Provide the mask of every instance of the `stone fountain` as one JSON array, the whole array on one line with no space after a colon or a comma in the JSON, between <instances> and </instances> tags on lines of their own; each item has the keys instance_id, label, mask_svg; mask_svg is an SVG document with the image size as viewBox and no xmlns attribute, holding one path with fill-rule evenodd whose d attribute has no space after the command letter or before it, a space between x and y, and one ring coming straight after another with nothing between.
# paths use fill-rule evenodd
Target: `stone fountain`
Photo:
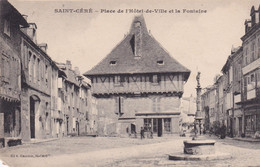
<instances>
[{"instance_id":1,"label":"stone fountain","mask_svg":"<svg viewBox=\"0 0 260 167\"><path fill-rule=\"evenodd\" d=\"M202 137L201 134L202 126L201 128L201 123L203 119L201 109L201 94L200 77L200 73L199 71L196 77L197 83L196 93L197 91L196 104L196 111L194 124L194 128L195 136L191 139L193 140L187 140L183 141L184 145L184 152L176 155L169 155L169 160L215 160L226 159L231 158L230 154L217 152L215 150L215 145L216 141L214 140L208 140ZM199 137L198 135L199 132Z\"/></svg>"}]
</instances>

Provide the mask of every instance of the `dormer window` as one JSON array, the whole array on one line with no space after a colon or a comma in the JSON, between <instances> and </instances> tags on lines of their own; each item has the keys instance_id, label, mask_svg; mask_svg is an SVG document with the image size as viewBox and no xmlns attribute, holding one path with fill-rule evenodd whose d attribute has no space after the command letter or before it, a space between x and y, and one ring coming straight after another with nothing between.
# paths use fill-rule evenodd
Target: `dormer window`
<instances>
[{"instance_id":1,"label":"dormer window","mask_svg":"<svg viewBox=\"0 0 260 167\"><path fill-rule=\"evenodd\" d=\"M157 63L159 65L164 65L164 61L162 60L158 60Z\"/></svg>"},{"instance_id":2,"label":"dormer window","mask_svg":"<svg viewBox=\"0 0 260 167\"><path fill-rule=\"evenodd\" d=\"M10 37L10 20L5 19L4 22L4 33Z\"/></svg>"},{"instance_id":3,"label":"dormer window","mask_svg":"<svg viewBox=\"0 0 260 167\"><path fill-rule=\"evenodd\" d=\"M141 27L141 22L137 21L136 23L135 21L135 27Z\"/></svg>"},{"instance_id":4,"label":"dormer window","mask_svg":"<svg viewBox=\"0 0 260 167\"><path fill-rule=\"evenodd\" d=\"M110 61L110 65L116 65L117 62L115 61Z\"/></svg>"}]
</instances>

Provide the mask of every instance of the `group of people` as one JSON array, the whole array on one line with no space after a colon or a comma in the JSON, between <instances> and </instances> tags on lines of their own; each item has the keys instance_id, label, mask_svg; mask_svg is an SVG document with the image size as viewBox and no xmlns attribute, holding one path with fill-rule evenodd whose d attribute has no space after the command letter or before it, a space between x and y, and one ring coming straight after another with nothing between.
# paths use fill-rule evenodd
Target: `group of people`
<instances>
[{"instance_id":1,"label":"group of people","mask_svg":"<svg viewBox=\"0 0 260 167\"><path fill-rule=\"evenodd\" d=\"M145 138L144 132L145 132L144 128L142 126L140 132L141 139ZM153 131L151 130L149 130L147 134L147 138L153 138Z\"/></svg>"},{"instance_id":2,"label":"group of people","mask_svg":"<svg viewBox=\"0 0 260 167\"><path fill-rule=\"evenodd\" d=\"M130 134L129 129L127 126L126 131L128 135L129 133L129 137L133 134L135 138L137 138L137 134L135 130L133 132L132 130ZM144 139L145 137L145 131L144 127L141 127L140 134L141 139ZM151 129L146 131L147 133L147 138L153 138L153 133Z\"/></svg>"},{"instance_id":3,"label":"group of people","mask_svg":"<svg viewBox=\"0 0 260 167\"><path fill-rule=\"evenodd\" d=\"M210 128L209 133L210 137L214 132L215 135L219 135L220 138L223 139L226 137L226 129L227 131L225 124L222 124L219 128L215 129L213 129L213 127Z\"/></svg>"}]
</instances>

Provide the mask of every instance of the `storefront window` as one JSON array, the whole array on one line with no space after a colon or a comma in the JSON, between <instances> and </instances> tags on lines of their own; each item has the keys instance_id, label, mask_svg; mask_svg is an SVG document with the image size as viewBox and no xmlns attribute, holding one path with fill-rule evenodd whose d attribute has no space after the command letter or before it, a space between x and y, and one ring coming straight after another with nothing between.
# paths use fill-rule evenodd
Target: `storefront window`
<instances>
[{"instance_id":1,"label":"storefront window","mask_svg":"<svg viewBox=\"0 0 260 167\"><path fill-rule=\"evenodd\" d=\"M171 118L165 118L164 121L164 131L169 132L171 132Z\"/></svg>"},{"instance_id":2,"label":"storefront window","mask_svg":"<svg viewBox=\"0 0 260 167\"><path fill-rule=\"evenodd\" d=\"M147 118L145 119L144 120L144 131L146 131L146 132L151 130L152 124L152 119L148 118Z\"/></svg>"},{"instance_id":3,"label":"storefront window","mask_svg":"<svg viewBox=\"0 0 260 167\"><path fill-rule=\"evenodd\" d=\"M248 115L250 116L246 116L246 130L249 131L255 131L256 128L255 127L256 115Z\"/></svg>"}]
</instances>

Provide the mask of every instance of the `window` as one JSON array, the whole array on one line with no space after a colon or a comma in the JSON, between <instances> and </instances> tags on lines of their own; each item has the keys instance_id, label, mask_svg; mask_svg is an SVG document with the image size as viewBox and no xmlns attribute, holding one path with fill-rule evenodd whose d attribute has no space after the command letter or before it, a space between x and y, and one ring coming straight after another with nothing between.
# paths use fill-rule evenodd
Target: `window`
<instances>
[{"instance_id":1,"label":"window","mask_svg":"<svg viewBox=\"0 0 260 167\"><path fill-rule=\"evenodd\" d=\"M171 132L171 118L165 118L164 121L164 131L169 132Z\"/></svg>"},{"instance_id":2,"label":"window","mask_svg":"<svg viewBox=\"0 0 260 167\"><path fill-rule=\"evenodd\" d=\"M258 58L260 58L260 36L258 39Z\"/></svg>"},{"instance_id":3,"label":"window","mask_svg":"<svg viewBox=\"0 0 260 167\"><path fill-rule=\"evenodd\" d=\"M5 19L4 22L4 33L10 37L10 20Z\"/></svg>"},{"instance_id":4,"label":"window","mask_svg":"<svg viewBox=\"0 0 260 167\"><path fill-rule=\"evenodd\" d=\"M37 78L36 80L37 74L37 62L36 57L37 56L33 55L33 79L35 84L36 82Z\"/></svg>"},{"instance_id":5,"label":"window","mask_svg":"<svg viewBox=\"0 0 260 167\"><path fill-rule=\"evenodd\" d=\"M88 106L88 99L89 98L85 97L85 105Z\"/></svg>"},{"instance_id":6,"label":"window","mask_svg":"<svg viewBox=\"0 0 260 167\"><path fill-rule=\"evenodd\" d=\"M153 106L153 112L160 112L161 108L160 107L160 98L159 97L157 98L153 98L153 103L152 108Z\"/></svg>"},{"instance_id":7,"label":"window","mask_svg":"<svg viewBox=\"0 0 260 167\"><path fill-rule=\"evenodd\" d=\"M3 77L3 81L8 83L10 78L10 67L11 69L10 64L9 57L7 55L3 54L2 53L1 62L2 60L1 69L1 77Z\"/></svg>"},{"instance_id":8,"label":"window","mask_svg":"<svg viewBox=\"0 0 260 167\"><path fill-rule=\"evenodd\" d=\"M144 130L145 132L150 131L151 131L152 125L152 119L148 118L145 118L144 121Z\"/></svg>"},{"instance_id":9,"label":"window","mask_svg":"<svg viewBox=\"0 0 260 167\"><path fill-rule=\"evenodd\" d=\"M87 110L86 113L85 117L88 122L89 119L89 114Z\"/></svg>"},{"instance_id":10,"label":"window","mask_svg":"<svg viewBox=\"0 0 260 167\"><path fill-rule=\"evenodd\" d=\"M32 55L31 51L27 52L29 53L29 71L28 69L29 73L29 79L31 82L32 78L33 64L32 59Z\"/></svg>"},{"instance_id":11,"label":"window","mask_svg":"<svg viewBox=\"0 0 260 167\"><path fill-rule=\"evenodd\" d=\"M38 57L37 62L37 79L39 83L40 81L40 72L41 74L40 65L40 59Z\"/></svg>"},{"instance_id":12,"label":"window","mask_svg":"<svg viewBox=\"0 0 260 167\"><path fill-rule=\"evenodd\" d=\"M114 76L114 84L116 85L120 85L121 79L121 77L119 76Z\"/></svg>"},{"instance_id":13,"label":"window","mask_svg":"<svg viewBox=\"0 0 260 167\"><path fill-rule=\"evenodd\" d=\"M260 70L258 70L256 74L257 79L256 77L257 82L257 86L259 89L260 85Z\"/></svg>"},{"instance_id":14,"label":"window","mask_svg":"<svg viewBox=\"0 0 260 167\"><path fill-rule=\"evenodd\" d=\"M158 60L157 63L159 65L163 65L164 63L164 61L162 60Z\"/></svg>"},{"instance_id":15,"label":"window","mask_svg":"<svg viewBox=\"0 0 260 167\"><path fill-rule=\"evenodd\" d=\"M151 78L151 82L154 84L158 84L160 81L160 75L154 74L156 75L152 75Z\"/></svg>"},{"instance_id":16,"label":"window","mask_svg":"<svg viewBox=\"0 0 260 167\"><path fill-rule=\"evenodd\" d=\"M116 65L116 61L110 61L110 65Z\"/></svg>"},{"instance_id":17,"label":"window","mask_svg":"<svg viewBox=\"0 0 260 167\"><path fill-rule=\"evenodd\" d=\"M255 42L253 42L251 46L251 58L250 62L253 62L255 59Z\"/></svg>"},{"instance_id":18,"label":"window","mask_svg":"<svg viewBox=\"0 0 260 167\"><path fill-rule=\"evenodd\" d=\"M136 23L135 21L135 27L140 27L141 26L141 22L137 21Z\"/></svg>"},{"instance_id":19,"label":"window","mask_svg":"<svg viewBox=\"0 0 260 167\"><path fill-rule=\"evenodd\" d=\"M48 86L48 65L45 65L45 76L46 86Z\"/></svg>"},{"instance_id":20,"label":"window","mask_svg":"<svg viewBox=\"0 0 260 167\"><path fill-rule=\"evenodd\" d=\"M245 117L246 123L245 121L246 125L246 130L251 131L255 131L255 127L256 115L249 115Z\"/></svg>"},{"instance_id":21,"label":"window","mask_svg":"<svg viewBox=\"0 0 260 167\"><path fill-rule=\"evenodd\" d=\"M25 68L28 68L28 62L29 64L28 59L28 50L26 46L24 44L24 64Z\"/></svg>"},{"instance_id":22,"label":"window","mask_svg":"<svg viewBox=\"0 0 260 167\"><path fill-rule=\"evenodd\" d=\"M245 48L244 55L244 65L245 67L248 63L248 59L247 56L248 52L248 48Z\"/></svg>"},{"instance_id":23,"label":"window","mask_svg":"<svg viewBox=\"0 0 260 167\"><path fill-rule=\"evenodd\" d=\"M251 83L255 81L255 77L254 74L251 74Z\"/></svg>"}]
</instances>

